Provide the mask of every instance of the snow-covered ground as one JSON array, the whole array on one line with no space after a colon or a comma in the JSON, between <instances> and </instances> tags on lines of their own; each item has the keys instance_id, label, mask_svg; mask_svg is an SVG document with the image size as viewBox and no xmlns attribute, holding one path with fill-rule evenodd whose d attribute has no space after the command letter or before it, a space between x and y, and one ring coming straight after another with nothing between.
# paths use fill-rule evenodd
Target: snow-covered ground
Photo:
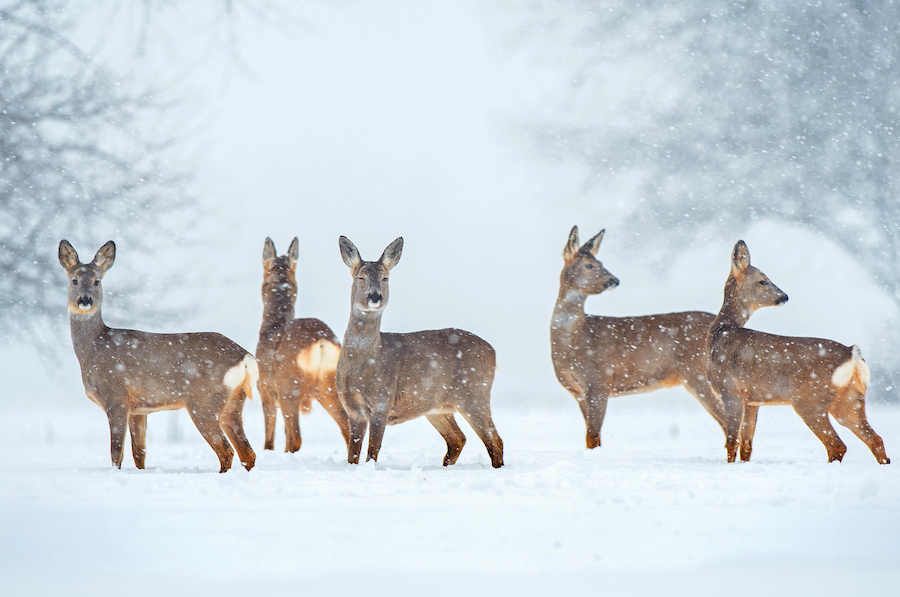
<instances>
[{"instance_id":1,"label":"snow-covered ground","mask_svg":"<svg viewBox=\"0 0 900 597\"><path fill-rule=\"evenodd\" d=\"M844 595L872 590L891 595L900 580L900 407L869 404L869 418L898 464L880 467L862 442L838 426L849 449L843 463L828 465L822 445L787 406L762 409L751 464L725 464L722 432L697 403L679 388L612 401L604 428L602 449L583 449L584 424L574 402L561 390L546 397L546 407L517 408L511 395L496 401L495 420L506 445L505 467L493 471L483 446L463 422L469 440L457 466L442 468L443 440L424 419L387 429L379 463L348 466L337 427L320 408L302 420L304 443L299 454L261 453L262 421L258 399L246 405L245 426L259 457L256 469L218 474L215 456L183 412L154 414L149 418L147 471L135 470L128 451L121 471L109 467L107 426L103 413L82 396L72 406L0 410L0 585L5 595L195 594L242 595L290 591L297 594L445 595L472 594L570 594L579 591L627 595L736 594Z\"/></svg>"}]
</instances>

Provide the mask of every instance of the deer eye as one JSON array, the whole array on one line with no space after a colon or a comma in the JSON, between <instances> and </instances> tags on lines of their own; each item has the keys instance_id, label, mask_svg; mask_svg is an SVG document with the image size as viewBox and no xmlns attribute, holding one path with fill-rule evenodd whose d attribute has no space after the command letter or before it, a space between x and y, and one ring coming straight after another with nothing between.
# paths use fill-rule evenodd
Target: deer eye
<instances>
[{"instance_id":1,"label":"deer eye","mask_svg":"<svg viewBox=\"0 0 900 597\"><path fill-rule=\"evenodd\" d=\"M388 277L384 277L383 276L382 281L386 282L388 281Z\"/></svg>"},{"instance_id":2,"label":"deer eye","mask_svg":"<svg viewBox=\"0 0 900 597\"><path fill-rule=\"evenodd\" d=\"M585 264L585 268L588 269L593 269L596 267L592 264L590 263L586 263L588 264Z\"/></svg>"},{"instance_id":3,"label":"deer eye","mask_svg":"<svg viewBox=\"0 0 900 597\"><path fill-rule=\"evenodd\" d=\"M766 280L762 280L758 283L763 286L768 286L769 284Z\"/></svg>"}]
</instances>

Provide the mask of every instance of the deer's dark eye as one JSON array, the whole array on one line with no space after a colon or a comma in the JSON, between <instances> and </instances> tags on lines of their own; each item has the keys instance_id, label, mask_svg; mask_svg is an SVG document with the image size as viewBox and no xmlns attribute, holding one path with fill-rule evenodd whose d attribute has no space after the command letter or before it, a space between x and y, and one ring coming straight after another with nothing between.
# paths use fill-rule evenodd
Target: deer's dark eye
<instances>
[{"instance_id":1,"label":"deer's dark eye","mask_svg":"<svg viewBox=\"0 0 900 597\"><path fill-rule=\"evenodd\" d=\"M94 282L94 286L99 286L100 282L99 280L95 280Z\"/></svg>"},{"instance_id":2,"label":"deer's dark eye","mask_svg":"<svg viewBox=\"0 0 900 597\"><path fill-rule=\"evenodd\" d=\"M78 285L77 279L73 279L72 282L73 285L76 286Z\"/></svg>"},{"instance_id":3,"label":"deer's dark eye","mask_svg":"<svg viewBox=\"0 0 900 597\"><path fill-rule=\"evenodd\" d=\"M384 277L383 276L382 281L386 282L388 281L388 277Z\"/></svg>"},{"instance_id":4,"label":"deer's dark eye","mask_svg":"<svg viewBox=\"0 0 900 597\"><path fill-rule=\"evenodd\" d=\"M768 286L769 284L766 280L762 280L758 283L763 286Z\"/></svg>"},{"instance_id":5,"label":"deer's dark eye","mask_svg":"<svg viewBox=\"0 0 900 597\"><path fill-rule=\"evenodd\" d=\"M589 263L587 263L586 265L585 263L585 268L588 269L594 269L595 266L593 264Z\"/></svg>"}]
</instances>

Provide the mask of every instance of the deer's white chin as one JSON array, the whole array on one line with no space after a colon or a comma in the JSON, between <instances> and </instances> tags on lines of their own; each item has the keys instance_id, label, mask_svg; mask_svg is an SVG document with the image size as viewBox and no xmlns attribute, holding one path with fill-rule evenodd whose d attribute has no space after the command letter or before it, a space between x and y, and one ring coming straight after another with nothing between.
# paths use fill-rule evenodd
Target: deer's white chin
<instances>
[{"instance_id":1,"label":"deer's white chin","mask_svg":"<svg viewBox=\"0 0 900 597\"><path fill-rule=\"evenodd\" d=\"M382 304L382 301L375 302L373 301L369 301L368 300L367 305L370 310L376 310L380 308Z\"/></svg>"}]
</instances>

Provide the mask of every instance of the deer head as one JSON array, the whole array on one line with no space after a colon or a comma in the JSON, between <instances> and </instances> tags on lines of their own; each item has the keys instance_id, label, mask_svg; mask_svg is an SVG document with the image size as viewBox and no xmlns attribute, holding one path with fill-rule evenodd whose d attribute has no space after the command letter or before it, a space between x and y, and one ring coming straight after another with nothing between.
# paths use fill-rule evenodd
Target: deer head
<instances>
[{"instance_id":1,"label":"deer head","mask_svg":"<svg viewBox=\"0 0 900 597\"><path fill-rule=\"evenodd\" d=\"M561 285L585 295L594 295L602 293L606 289L613 288L619 285L619 280L606 269L596 257L602 239L605 233L605 228L583 245L579 246L578 227L574 226L571 231L563 255L565 263L561 276Z\"/></svg>"},{"instance_id":2,"label":"deer head","mask_svg":"<svg viewBox=\"0 0 900 597\"><path fill-rule=\"evenodd\" d=\"M378 261L369 262L362 260L357 249L353 243L345 237L341 235L339 242L342 258L344 262L351 270L353 281L351 292L351 308L356 312L375 315L382 312L387 305L389 294L388 282L390 270L399 262L402 253L403 241L401 236L388 245Z\"/></svg>"},{"instance_id":3,"label":"deer head","mask_svg":"<svg viewBox=\"0 0 900 597\"><path fill-rule=\"evenodd\" d=\"M91 263L85 264L81 262L77 253L70 243L66 240L62 240L59 245L58 254L60 263L67 273L70 279L68 295L68 308L71 313L78 316L89 316L99 311L102 301L102 286L101 281L106 272L113 264L115 260L116 248L113 241L109 241L99 249Z\"/></svg>"},{"instance_id":4,"label":"deer head","mask_svg":"<svg viewBox=\"0 0 900 597\"><path fill-rule=\"evenodd\" d=\"M297 295L296 266L299 255L299 242L297 236L293 239L286 254L282 256L277 255L273 241L267 237L265 242L263 254L264 278L262 289L264 303L269 296L279 296L287 305L294 305Z\"/></svg>"},{"instance_id":5,"label":"deer head","mask_svg":"<svg viewBox=\"0 0 900 597\"><path fill-rule=\"evenodd\" d=\"M771 282L765 274L751 265L749 250L745 242L740 240L735 244L732 254L731 273L726 284L726 297L730 297L733 307L740 309L741 314L745 319L757 310L764 307L782 305L788 301L788 295Z\"/></svg>"}]
</instances>

